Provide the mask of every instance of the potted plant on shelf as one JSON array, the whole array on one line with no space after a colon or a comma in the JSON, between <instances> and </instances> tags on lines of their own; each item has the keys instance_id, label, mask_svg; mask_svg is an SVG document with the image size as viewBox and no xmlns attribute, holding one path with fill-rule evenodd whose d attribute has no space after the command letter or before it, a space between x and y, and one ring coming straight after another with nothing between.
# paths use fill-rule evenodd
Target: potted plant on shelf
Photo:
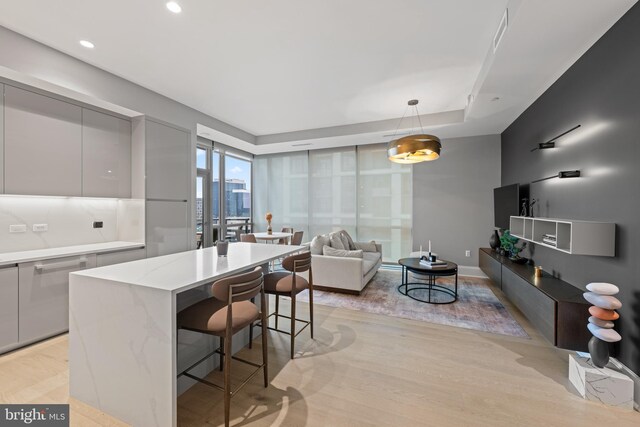
<instances>
[{"instance_id":1,"label":"potted plant on shelf","mask_svg":"<svg viewBox=\"0 0 640 427\"><path fill-rule=\"evenodd\" d=\"M520 258L519 254L526 246L526 242L522 242L522 246L516 246L519 242L518 238L511 235L509 230L505 230L500 238L501 246L501 252L504 252L504 255L509 257L510 260L517 263L522 263L522 264L527 262L527 258L521 257Z\"/></svg>"}]
</instances>

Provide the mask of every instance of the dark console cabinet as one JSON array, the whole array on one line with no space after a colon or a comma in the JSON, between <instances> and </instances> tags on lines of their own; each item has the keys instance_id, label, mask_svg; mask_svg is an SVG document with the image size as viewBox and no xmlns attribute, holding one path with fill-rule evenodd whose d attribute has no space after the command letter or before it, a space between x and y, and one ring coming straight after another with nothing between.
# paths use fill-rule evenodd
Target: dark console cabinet
<instances>
[{"instance_id":1,"label":"dark console cabinet","mask_svg":"<svg viewBox=\"0 0 640 427\"><path fill-rule=\"evenodd\" d=\"M582 296L583 291L568 283L546 274L539 278L535 278L533 266L515 264L508 259L487 248L481 248L479 253L480 267L485 274L499 287L514 305L518 307L531 323L547 339L555 346L572 350L587 351L587 343L590 338L587 326L589 314L588 309L589 305Z\"/></svg>"}]
</instances>

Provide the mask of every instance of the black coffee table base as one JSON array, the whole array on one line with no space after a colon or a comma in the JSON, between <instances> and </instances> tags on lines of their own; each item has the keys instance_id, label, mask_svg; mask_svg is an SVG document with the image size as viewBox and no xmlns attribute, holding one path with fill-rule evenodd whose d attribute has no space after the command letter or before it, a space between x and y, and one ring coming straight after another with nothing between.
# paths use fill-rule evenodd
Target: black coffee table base
<instances>
[{"instance_id":1,"label":"black coffee table base","mask_svg":"<svg viewBox=\"0 0 640 427\"><path fill-rule=\"evenodd\" d=\"M458 300L458 277L457 268L455 272L440 272L435 270L427 272L423 271L415 271L403 265L402 270L402 284L398 286L398 290L401 294L420 302L432 304L451 304ZM454 289L436 284L436 277L455 276L455 280ZM415 274L425 277L426 282L408 282L408 275L409 271ZM434 301L432 297L438 294L445 294L451 297L445 301ZM427 291L428 298L426 299L415 297L412 293L416 291Z\"/></svg>"}]
</instances>

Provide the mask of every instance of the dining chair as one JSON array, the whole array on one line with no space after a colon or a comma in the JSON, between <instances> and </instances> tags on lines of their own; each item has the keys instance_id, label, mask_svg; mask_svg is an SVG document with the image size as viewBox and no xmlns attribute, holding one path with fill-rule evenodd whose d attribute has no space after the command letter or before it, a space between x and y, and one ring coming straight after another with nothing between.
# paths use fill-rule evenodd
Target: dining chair
<instances>
[{"instance_id":1,"label":"dining chair","mask_svg":"<svg viewBox=\"0 0 640 427\"><path fill-rule=\"evenodd\" d=\"M287 244L289 243L289 239L290 238L287 237L279 239L278 244ZM287 227L282 227L281 232L288 233L293 233L293 228Z\"/></svg>"},{"instance_id":2,"label":"dining chair","mask_svg":"<svg viewBox=\"0 0 640 427\"><path fill-rule=\"evenodd\" d=\"M299 334L308 326L310 326L310 335L313 340L313 284L311 262L311 253L309 251L288 256L282 261L282 267L287 271L278 271L269 273L264 276L264 286L266 294L276 296L275 312L270 314L268 317L275 316L275 328L269 327L267 328L282 333L290 335L291 339L290 344L290 355L293 360L295 353L295 338ZM296 295L308 288L309 296L309 321L296 318ZM291 311L290 316L280 314L279 309L279 297L291 297ZM278 329L278 321L279 317L290 319L290 331L287 331ZM308 271L308 281L296 273ZM304 326L296 333L296 322L304 323Z\"/></svg>"},{"instance_id":3,"label":"dining chair","mask_svg":"<svg viewBox=\"0 0 640 427\"><path fill-rule=\"evenodd\" d=\"M295 231L291 240L291 245L300 245L302 242L304 231Z\"/></svg>"},{"instance_id":4,"label":"dining chair","mask_svg":"<svg viewBox=\"0 0 640 427\"><path fill-rule=\"evenodd\" d=\"M224 391L225 426L229 427L230 413L230 399L263 368L264 376L264 386L268 388L268 357L266 303L264 288L264 275L261 267L256 267L253 271L228 277L214 282L211 288L213 296L188 307L180 312L177 317L178 328L220 337L220 346L200 360L180 373L178 377L183 375L211 387ZM262 333L262 365L232 355L232 339L233 335L245 328L252 325L257 319L261 319ZM217 352L220 356L220 366L224 366L224 386L220 386L188 372ZM244 382L234 390L231 390L231 359L253 366L256 368ZM254 304L253 300L259 293L261 298L261 310Z\"/></svg>"},{"instance_id":5,"label":"dining chair","mask_svg":"<svg viewBox=\"0 0 640 427\"><path fill-rule=\"evenodd\" d=\"M257 241L255 235L256 234L250 233L248 234L241 234L240 236L240 240L241 242L252 243L257 243Z\"/></svg>"}]
</instances>

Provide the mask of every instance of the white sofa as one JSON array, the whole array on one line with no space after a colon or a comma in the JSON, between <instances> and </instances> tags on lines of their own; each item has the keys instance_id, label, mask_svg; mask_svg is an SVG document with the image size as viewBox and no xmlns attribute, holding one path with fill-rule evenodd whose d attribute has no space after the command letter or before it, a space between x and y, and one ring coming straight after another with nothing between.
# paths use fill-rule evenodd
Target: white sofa
<instances>
[{"instance_id":1,"label":"white sofa","mask_svg":"<svg viewBox=\"0 0 640 427\"><path fill-rule=\"evenodd\" d=\"M317 254L312 253L312 262L313 286L325 290L355 294L359 294L374 276L382 264L382 245L375 243L376 252L370 251L362 251L362 258L358 258L342 256L333 256ZM366 243L355 242L356 247L372 246L372 242Z\"/></svg>"}]
</instances>

